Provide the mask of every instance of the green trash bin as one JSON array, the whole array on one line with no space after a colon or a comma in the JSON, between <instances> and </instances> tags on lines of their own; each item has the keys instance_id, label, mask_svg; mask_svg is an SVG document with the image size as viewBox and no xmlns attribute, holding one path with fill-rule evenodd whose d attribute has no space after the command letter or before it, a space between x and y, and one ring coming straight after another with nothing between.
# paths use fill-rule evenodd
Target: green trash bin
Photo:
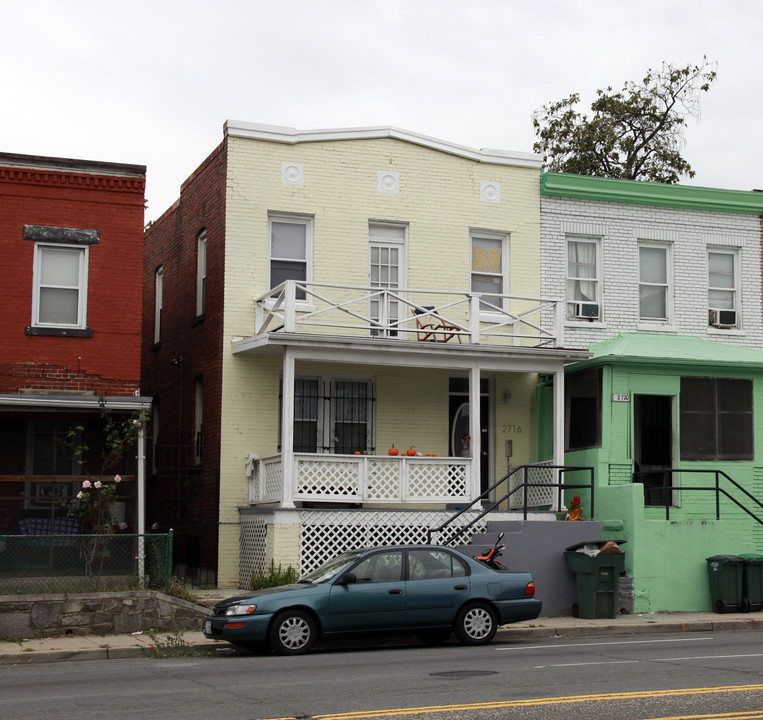
<instances>
[{"instance_id":1,"label":"green trash bin","mask_svg":"<svg viewBox=\"0 0 763 720\"><path fill-rule=\"evenodd\" d=\"M750 610L759 611L763 610L763 555L753 554L743 554L739 556L744 560L742 583L742 593L741 608L743 612L749 612Z\"/></svg>"},{"instance_id":2,"label":"green trash bin","mask_svg":"<svg viewBox=\"0 0 763 720\"><path fill-rule=\"evenodd\" d=\"M565 549L565 556L570 570L576 574L577 600L571 611L575 617L590 619L599 618L612 618L617 617L619 589L619 579L625 568L625 552L602 553L592 556L577 550L586 545L593 545L600 547L609 540L595 540L578 543ZM614 540L620 546L626 540Z\"/></svg>"},{"instance_id":3,"label":"green trash bin","mask_svg":"<svg viewBox=\"0 0 763 720\"><path fill-rule=\"evenodd\" d=\"M742 585L744 561L741 557L733 555L718 555L706 558L712 606L713 610L718 613L723 613L735 610L741 610L742 604Z\"/></svg>"}]
</instances>

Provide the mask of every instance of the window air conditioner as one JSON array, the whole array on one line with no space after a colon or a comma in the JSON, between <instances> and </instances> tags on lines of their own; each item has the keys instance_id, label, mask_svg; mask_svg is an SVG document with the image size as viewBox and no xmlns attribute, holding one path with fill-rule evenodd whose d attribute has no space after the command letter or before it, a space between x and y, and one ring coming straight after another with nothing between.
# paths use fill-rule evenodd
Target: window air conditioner
<instances>
[{"instance_id":1,"label":"window air conditioner","mask_svg":"<svg viewBox=\"0 0 763 720\"><path fill-rule=\"evenodd\" d=\"M599 319L599 308L598 304L580 302L575 304L575 317L583 319Z\"/></svg>"},{"instance_id":2,"label":"window air conditioner","mask_svg":"<svg viewBox=\"0 0 763 720\"><path fill-rule=\"evenodd\" d=\"M709 325L720 328L729 328L737 326L737 315L736 310L723 310L711 309L709 312Z\"/></svg>"}]
</instances>

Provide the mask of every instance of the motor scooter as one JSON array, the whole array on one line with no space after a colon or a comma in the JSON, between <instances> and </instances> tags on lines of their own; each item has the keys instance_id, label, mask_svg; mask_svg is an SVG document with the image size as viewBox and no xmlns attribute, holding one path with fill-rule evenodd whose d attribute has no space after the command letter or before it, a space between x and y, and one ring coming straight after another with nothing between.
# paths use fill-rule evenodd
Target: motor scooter
<instances>
[{"instance_id":1,"label":"motor scooter","mask_svg":"<svg viewBox=\"0 0 763 720\"><path fill-rule=\"evenodd\" d=\"M505 533L502 530L498 535L495 545L491 548L487 550L481 555L476 556L476 560L480 561L489 567L496 570L509 570L506 566L501 563L498 559L501 555L506 546L501 543Z\"/></svg>"}]
</instances>

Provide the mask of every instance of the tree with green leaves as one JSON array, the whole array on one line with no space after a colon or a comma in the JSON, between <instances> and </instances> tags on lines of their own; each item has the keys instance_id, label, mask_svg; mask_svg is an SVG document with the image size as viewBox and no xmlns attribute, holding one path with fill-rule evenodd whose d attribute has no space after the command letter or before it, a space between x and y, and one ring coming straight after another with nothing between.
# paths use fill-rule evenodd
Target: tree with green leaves
<instances>
[{"instance_id":1,"label":"tree with green leaves","mask_svg":"<svg viewBox=\"0 0 763 720\"><path fill-rule=\"evenodd\" d=\"M621 91L616 92L611 88L597 90L597 97L591 105L591 118L577 111L580 95L575 93L562 100L545 105L533 114L533 125L537 139L533 151L542 154L544 167L549 171L623 179L676 183L683 176L694 177L695 172L681 154L685 144L684 131L687 117L699 118L700 97L716 79L715 63L710 63L705 56L701 64L679 67L664 62L658 71L650 69L640 82L627 81Z\"/></svg>"}]
</instances>

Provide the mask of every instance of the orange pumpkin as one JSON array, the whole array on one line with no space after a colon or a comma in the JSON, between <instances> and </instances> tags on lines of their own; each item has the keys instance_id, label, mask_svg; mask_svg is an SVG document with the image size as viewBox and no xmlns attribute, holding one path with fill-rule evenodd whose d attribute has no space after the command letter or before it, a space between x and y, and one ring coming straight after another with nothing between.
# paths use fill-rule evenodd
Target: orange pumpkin
<instances>
[{"instance_id":1,"label":"orange pumpkin","mask_svg":"<svg viewBox=\"0 0 763 720\"><path fill-rule=\"evenodd\" d=\"M414 456L416 455L416 451L415 448L412 447L408 449L405 454L408 456Z\"/></svg>"},{"instance_id":2,"label":"orange pumpkin","mask_svg":"<svg viewBox=\"0 0 763 720\"><path fill-rule=\"evenodd\" d=\"M394 444L388 451L388 455L392 456L396 456L399 455L399 450L394 447Z\"/></svg>"}]
</instances>

